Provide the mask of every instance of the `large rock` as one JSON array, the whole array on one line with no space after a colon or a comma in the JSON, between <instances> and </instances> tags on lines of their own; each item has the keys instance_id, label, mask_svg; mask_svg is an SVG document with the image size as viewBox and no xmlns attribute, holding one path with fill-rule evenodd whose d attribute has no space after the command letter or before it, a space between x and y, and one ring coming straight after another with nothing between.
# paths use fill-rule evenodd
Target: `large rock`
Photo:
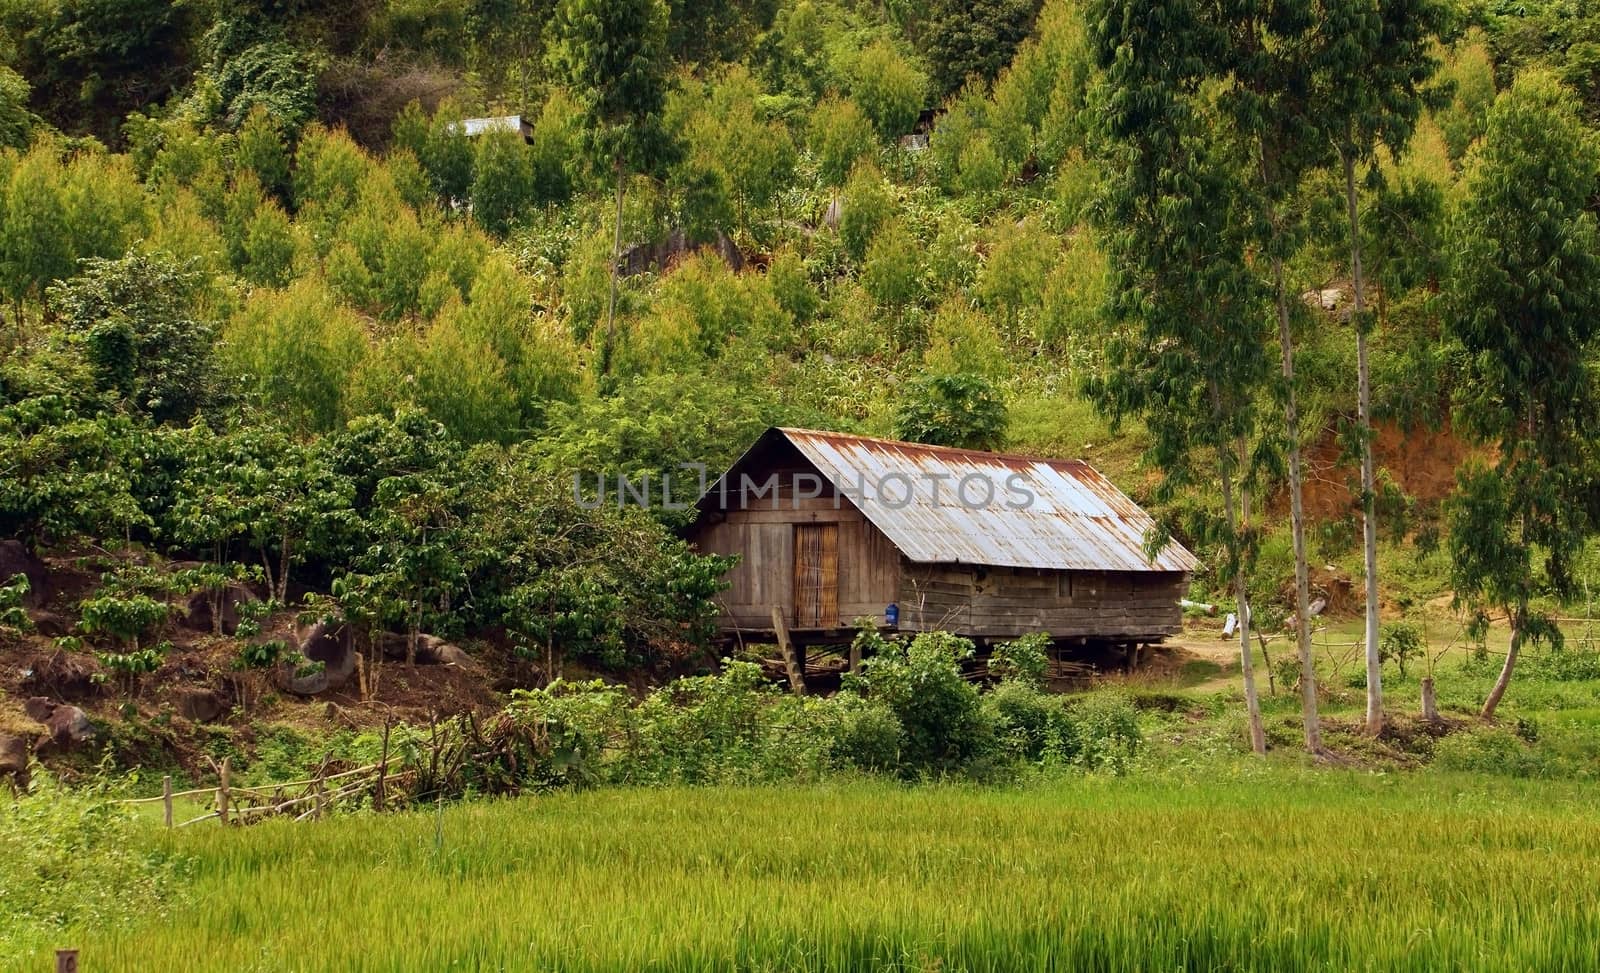
<instances>
[{"instance_id":1,"label":"large rock","mask_svg":"<svg viewBox=\"0 0 1600 973\"><path fill-rule=\"evenodd\" d=\"M66 620L56 613L43 609L35 608L27 610L27 614L36 633L44 637L53 638L69 635L71 631L71 625Z\"/></svg>"},{"instance_id":2,"label":"large rock","mask_svg":"<svg viewBox=\"0 0 1600 973\"><path fill-rule=\"evenodd\" d=\"M620 270L622 276L627 277L664 269L679 261L688 255L703 249L714 251L734 272L742 271L746 265L746 260L734 241L719 229L713 240L702 242L692 241L684 229L679 227L672 229L660 240L631 247L622 254Z\"/></svg>"},{"instance_id":3,"label":"large rock","mask_svg":"<svg viewBox=\"0 0 1600 973\"><path fill-rule=\"evenodd\" d=\"M320 621L314 624L297 629L295 634L302 654L306 659L323 665L330 688L340 688L356 673L357 661L353 633L350 626L342 622Z\"/></svg>"},{"instance_id":4,"label":"large rock","mask_svg":"<svg viewBox=\"0 0 1600 973\"><path fill-rule=\"evenodd\" d=\"M21 574L27 578L29 590L23 599L23 607L28 608L38 608L48 600L49 576L45 564L32 554L24 543L15 539L0 540L0 584L8 584L14 576Z\"/></svg>"},{"instance_id":5,"label":"large rock","mask_svg":"<svg viewBox=\"0 0 1600 973\"><path fill-rule=\"evenodd\" d=\"M301 696L310 696L344 687L355 675L358 661L353 632L349 625L342 622L320 621L314 624L297 628L293 634L297 649L274 671L274 682L282 691Z\"/></svg>"},{"instance_id":6,"label":"large rock","mask_svg":"<svg viewBox=\"0 0 1600 973\"><path fill-rule=\"evenodd\" d=\"M57 703L48 697L40 696L34 696L27 699L24 703L24 712L28 718L40 723L45 723L56 708Z\"/></svg>"},{"instance_id":7,"label":"large rock","mask_svg":"<svg viewBox=\"0 0 1600 973\"><path fill-rule=\"evenodd\" d=\"M100 695L102 687L97 680L97 671L90 656L57 650L49 654L34 655L24 662L20 684L22 690L38 696L45 696L66 700L82 700Z\"/></svg>"},{"instance_id":8,"label":"large rock","mask_svg":"<svg viewBox=\"0 0 1600 973\"><path fill-rule=\"evenodd\" d=\"M92 740L96 734L96 729L84 711L70 704L56 704L44 722L47 736L47 742L63 750L68 750Z\"/></svg>"},{"instance_id":9,"label":"large rock","mask_svg":"<svg viewBox=\"0 0 1600 973\"><path fill-rule=\"evenodd\" d=\"M424 633L418 636L415 661L419 665L454 665L468 668L474 664L470 656L462 649L436 636ZM385 657L392 660L404 661L407 649L407 636L402 633L387 633L380 634L379 645Z\"/></svg>"},{"instance_id":10,"label":"large rock","mask_svg":"<svg viewBox=\"0 0 1600 973\"><path fill-rule=\"evenodd\" d=\"M274 684L282 691L299 696L313 696L329 690L331 686L325 669L311 664L301 656L280 663L273 673Z\"/></svg>"},{"instance_id":11,"label":"large rock","mask_svg":"<svg viewBox=\"0 0 1600 973\"><path fill-rule=\"evenodd\" d=\"M29 762L29 744L25 738L10 734L0 734L0 777L10 776L23 786L26 787Z\"/></svg>"},{"instance_id":12,"label":"large rock","mask_svg":"<svg viewBox=\"0 0 1600 973\"><path fill-rule=\"evenodd\" d=\"M227 702L222 694L212 689L196 687L180 689L175 698L175 707L180 716L196 722L207 723L212 722L221 717L227 710Z\"/></svg>"},{"instance_id":13,"label":"large rock","mask_svg":"<svg viewBox=\"0 0 1600 973\"><path fill-rule=\"evenodd\" d=\"M238 583L229 583L223 590L221 596L221 630L224 635L236 635L241 619L240 605L257 603L261 599L246 586ZM180 622L184 627L196 632L211 633L215 631L213 597L209 591L197 591L189 596L180 615Z\"/></svg>"}]
</instances>

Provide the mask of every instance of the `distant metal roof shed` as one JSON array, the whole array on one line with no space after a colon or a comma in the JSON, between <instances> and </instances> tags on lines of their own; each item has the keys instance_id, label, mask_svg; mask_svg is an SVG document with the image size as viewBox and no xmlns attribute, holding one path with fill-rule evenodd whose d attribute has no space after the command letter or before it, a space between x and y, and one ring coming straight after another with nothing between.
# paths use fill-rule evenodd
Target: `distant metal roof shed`
<instances>
[{"instance_id":1,"label":"distant metal roof shed","mask_svg":"<svg viewBox=\"0 0 1600 973\"><path fill-rule=\"evenodd\" d=\"M450 126L451 131L469 138L475 137L491 132L502 131L518 134L526 141L532 141L532 125L520 115L505 116L473 118L465 119Z\"/></svg>"},{"instance_id":2,"label":"distant metal roof shed","mask_svg":"<svg viewBox=\"0 0 1600 973\"><path fill-rule=\"evenodd\" d=\"M776 427L768 430L698 502L703 511L726 479L742 471L748 459L780 438L790 444L912 562L959 563L1005 567L1085 571L1190 572L1199 564L1196 556L1172 539L1152 559L1147 555L1144 541L1156 524L1151 516L1095 469L1083 461L1029 457L909 443L830 432ZM1018 475L1031 501L997 488L992 496L967 494L958 498L955 490L965 477L979 477L999 486Z\"/></svg>"}]
</instances>

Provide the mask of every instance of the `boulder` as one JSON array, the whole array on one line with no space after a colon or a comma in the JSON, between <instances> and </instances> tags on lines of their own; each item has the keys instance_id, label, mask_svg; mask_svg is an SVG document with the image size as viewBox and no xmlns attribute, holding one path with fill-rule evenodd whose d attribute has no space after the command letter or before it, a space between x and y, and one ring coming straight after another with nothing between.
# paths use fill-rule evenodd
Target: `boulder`
<instances>
[{"instance_id":1,"label":"boulder","mask_svg":"<svg viewBox=\"0 0 1600 973\"><path fill-rule=\"evenodd\" d=\"M349 625L342 622L320 621L312 625L299 627L294 633L302 655L308 660L322 664L329 688L339 688L346 684L355 674L357 663L353 632Z\"/></svg>"},{"instance_id":2,"label":"boulder","mask_svg":"<svg viewBox=\"0 0 1600 973\"><path fill-rule=\"evenodd\" d=\"M310 664L303 658L287 660L279 664L273 675L274 684L282 691L293 695L309 697L331 689L328 676L325 669Z\"/></svg>"},{"instance_id":3,"label":"boulder","mask_svg":"<svg viewBox=\"0 0 1600 973\"><path fill-rule=\"evenodd\" d=\"M69 635L71 630L70 624L58 614L42 609L35 608L27 610L27 614L36 634L50 638L54 638Z\"/></svg>"},{"instance_id":4,"label":"boulder","mask_svg":"<svg viewBox=\"0 0 1600 973\"><path fill-rule=\"evenodd\" d=\"M212 593L205 591L196 591L188 597L179 616L180 622L184 627L196 632L209 633L214 632ZM224 635L232 635L237 632L240 621L239 605L259 602L260 598L244 584L230 583L222 591L221 606L222 619L221 630Z\"/></svg>"},{"instance_id":5,"label":"boulder","mask_svg":"<svg viewBox=\"0 0 1600 973\"><path fill-rule=\"evenodd\" d=\"M719 229L713 239L701 242L693 241L682 227L674 227L659 241L632 246L621 255L620 276L628 277L667 268L688 255L707 248L715 253L736 273L746 267L746 260L735 242Z\"/></svg>"},{"instance_id":6,"label":"boulder","mask_svg":"<svg viewBox=\"0 0 1600 973\"><path fill-rule=\"evenodd\" d=\"M24 703L24 711L28 718L40 723L45 723L57 706L56 702L44 696L34 696L27 699Z\"/></svg>"},{"instance_id":7,"label":"boulder","mask_svg":"<svg viewBox=\"0 0 1600 973\"><path fill-rule=\"evenodd\" d=\"M439 664L452 666L465 669L476 669L476 662L466 651L455 645L443 642L436 650L439 658Z\"/></svg>"},{"instance_id":8,"label":"boulder","mask_svg":"<svg viewBox=\"0 0 1600 973\"><path fill-rule=\"evenodd\" d=\"M85 712L77 707L69 704L56 704L45 722L48 742L64 750L69 749L92 740L96 734L95 728Z\"/></svg>"},{"instance_id":9,"label":"boulder","mask_svg":"<svg viewBox=\"0 0 1600 973\"><path fill-rule=\"evenodd\" d=\"M25 784L29 765L29 743L25 738L11 734L0 734L0 777L10 776Z\"/></svg>"},{"instance_id":10,"label":"boulder","mask_svg":"<svg viewBox=\"0 0 1600 973\"><path fill-rule=\"evenodd\" d=\"M46 696L64 700L78 700L91 698L100 694L101 686L96 680L97 673L91 656L66 653L60 649L51 653L31 656L23 665L20 683L22 689L37 696Z\"/></svg>"},{"instance_id":11,"label":"boulder","mask_svg":"<svg viewBox=\"0 0 1600 973\"><path fill-rule=\"evenodd\" d=\"M215 721L227 711L227 702L219 692L206 688L191 687L180 690L175 699L175 707L180 716L196 722L207 723Z\"/></svg>"},{"instance_id":12,"label":"boulder","mask_svg":"<svg viewBox=\"0 0 1600 973\"><path fill-rule=\"evenodd\" d=\"M28 608L38 608L47 601L49 593L49 579L48 570L44 563L32 554L24 543L15 539L0 540L0 584L9 583L13 577L20 574L28 578L29 590L23 599L23 607Z\"/></svg>"},{"instance_id":13,"label":"boulder","mask_svg":"<svg viewBox=\"0 0 1600 973\"><path fill-rule=\"evenodd\" d=\"M473 664L471 657L462 649L436 636L425 634L419 634L415 660L418 665L444 665L448 664L466 667ZM407 638L406 634L385 632L380 635L379 644L385 658L402 662L406 657Z\"/></svg>"}]
</instances>

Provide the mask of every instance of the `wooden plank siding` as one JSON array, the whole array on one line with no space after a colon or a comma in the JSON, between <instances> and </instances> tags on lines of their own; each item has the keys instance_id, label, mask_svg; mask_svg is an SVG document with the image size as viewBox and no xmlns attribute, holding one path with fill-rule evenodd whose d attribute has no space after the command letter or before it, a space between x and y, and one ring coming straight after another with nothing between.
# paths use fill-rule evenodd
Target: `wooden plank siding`
<instances>
[{"instance_id":1,"label":"wooden plank siding","mask_svg":"<svg viewBox=\"0 0 1600 973\"><path fill-rule=\"evenodd\" d=\"M1156 639L1182 631L1180 601L1188 579L1183 573L1079 572L906 563L902 565L899 627L905 631L948 630L978 638L1012 638L1031 632L1046 631L1056 638Z\"/></svg>"},{"instance_id":2,"label":"wooden plank siding","mask_svg":"<svg viewBox=\"0 0 1600 973\"><path fill-rule=\"evenodd\" d=\"M836 509L830 496L800 500L797 510L788 496L780 498L779 510L771 510L767 499L756 501L757 509L728 510L721 521L709 525L697 535L697 548L705 553L742 555L739 563L725 576L731 586L718 596L719 627L725 631L771 631L771 607L778 606L797 630L849 628L857 617L881 619L886 608L899 594L899 553L882 533L845 500ZM796 607L796 527L832 524L836 528L832 556L836 596L813 617L801 621Z\"/></svg>"},{"instance_id":3,"label":"wooden plank siding","mask_svg":"<svg viewBox=\"0 0 1600 973\"><path fill-rule=\"evenodd\" d=\"M887 606L896 603L901 631L946 630L977 639L1007 639L1043 630L1057 638L1152 642L1182 631L1180 602L1188 583L1183 571L1085 571L913 562L850 499L840 496L794 446L780 439L757 444L735 469L748 472L755 491L741 491L744 480L730 471L727 492L714 488L700 503L701 515L688 536L700 552L741 557L725 577L730 586L716 598L722 634L771 637L775 607L799 643L849 629L859 617L883 624ZM807 478L796 490L796 475ZM774 489L763 489L775 475Z\"/></svg>"}]
</instances>

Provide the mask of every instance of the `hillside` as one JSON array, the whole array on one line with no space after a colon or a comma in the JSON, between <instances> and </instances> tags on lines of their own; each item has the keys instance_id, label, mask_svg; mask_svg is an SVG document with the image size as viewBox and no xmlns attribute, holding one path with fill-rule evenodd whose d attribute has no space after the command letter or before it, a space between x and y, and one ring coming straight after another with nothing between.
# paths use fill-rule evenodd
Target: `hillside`
<instances>
[{"instance_id":1,"label":"hillside","mask_svg":"<svg viewBox=\"0 0 1600 973\"><path fill-rule=\"evenodd\" d=\"M1312 156L1290 186L1262 185L1221 134L1209 152L1229 231L1191 245L1217 277L1181 283L1138 242L1140 137L1116 129L1104 2L991 0L976 4L467 2L182 4L10 3L0 19L0 289L7 300L0 340L0 529L38 590L13 582L4 595L5 724L35 733L21 706L33 694L150 721L175 704L248 726L256 698L283 692L344 708L376 697L400 720L498 703L507 690L592 672L639 687L715 666L709 619L723 564L685 548L674 511L594 509L573 495L574 476L722 467L768 425L787 424L1090 460L1203 558L1193 596L1230 607L1247 596L1271 630L1318 596L1342 619L1363 609L1356 323L1368 324L1376 480L1388 622L1412 623L1462 581L1462 617L1525 617L1579 607L1589 525L1575 522L1513 539L1543 573L1525 583L1475 575L1448 513L1460 468L1512 455L1471 400L1491 355L1462 323L1488 293L1453 260L1495 182L1475 177L1502 156L1494 121L1533 105L1593 142L1593 16L1562 4L1439 8L1416 45L1415 110L1404 139L1377 139L1349 187L1365 255L1365 316L1355 315L1345 188L1332 155ZM1295 344L1292 382L1263 369L1233 387L1224 449L1186 374L1158 374L1163 365L1276 356L1274 285ZM1235 352L1168 344L1166 310L1240 321ZM1304 495L1310 591L1296 591L1289 498ZM1232 470L1259 510L1236 531L1215 471ZM1198 81L1173 87L1226 133L1232 108ZM1596 173L1574 152L1575 194L1592 222ZM1593 456L1578 447L1562 463L1582 494ZM460 665L401 666L444 643ZM1593 401L1586 376L1547 400ZM385 680L362 694L356 659ZM1293 392L1299 425L1284 427L1280 403Z\"/></svg>"}]
</instances>

